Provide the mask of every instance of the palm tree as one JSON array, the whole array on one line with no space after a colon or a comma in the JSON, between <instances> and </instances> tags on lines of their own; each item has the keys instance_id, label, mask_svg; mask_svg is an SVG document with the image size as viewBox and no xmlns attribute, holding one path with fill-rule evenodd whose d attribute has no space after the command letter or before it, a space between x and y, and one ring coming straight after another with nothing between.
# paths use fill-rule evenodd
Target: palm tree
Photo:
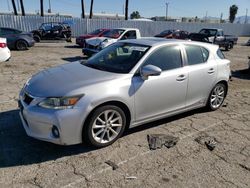
<instances>
[{"instance_id":1,"label":"palm tree","mask_svg":"<svg viewBox=\"0 0 250 188\"><path fill-rule=\"evenodd\" d=\"M229 15L230 13L229 18L230 22L233 23L235 19L236 13L237 15L238 7L237 5L232 5L231 7L230 5L229 11Z\"/></svg>"},{"instance_id":2,"label":"palm tree","mask_svg":"<svg viewBox=\"0 0 250 188\"><path fill-rule=\"evenodd\" d=\"M85 13L84 4L84 0L81 0L81 4L82 12L82 18L85 18Z\"/></svg>"},{"instance_id":3,"label":"palm tree","mask_svg":"<svg viewBox=\"0 0 250 188\"><path fill-rule=\"evenodd\" d=\"M12 4L14 12L14 15L18 15L16 7L15 0L12 0Z\"/></svg>"},{"instance_id":4,"label":"palm tree","mask_svg":"<svg viewBox=\"0 0 250 188\"><path fill-rule=\"evenodd\" d=\"M21 7L22 15L23 16L25 16L25 12L24 7L23 0L20 0Z\"/></svg>"},{"instance_id":5,"label":"palm tree","mask_svg":"<svg viewBox=\"0 0 250 188\"><path fill-rule=\"evenodd\" d=\"M129 0L126 0L125 3L125 20L128 20L128 6Z\"/></svg>"},{"instance_id":6,"label":"palm tree","mask_svg":"<svg viewBox=\"0 0 250 188\"><path fill-rule=\"evenodd\" d=\"M91 0L90 14L89 18L92 19L93 15L93 4L94 0Z\"/></svg>"},{"instance_id":7,"label":"palm tree","mask_svg":"<svg viewBox=\"0 0 250 188\"><path fill-rule=\"evenodd\" d=\"M43 18L44 15L44 9L43 4L43 0L40 0L40 13Z\"/></svg>"}]
</instances>

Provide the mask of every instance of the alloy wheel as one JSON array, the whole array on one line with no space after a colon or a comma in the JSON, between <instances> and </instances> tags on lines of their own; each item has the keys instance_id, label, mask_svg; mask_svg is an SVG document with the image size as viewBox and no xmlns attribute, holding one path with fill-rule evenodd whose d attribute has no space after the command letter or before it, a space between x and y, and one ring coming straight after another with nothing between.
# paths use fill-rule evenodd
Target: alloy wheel
<instances>
[{"instance_id":1,"label":"alloy wheel","mask_svg":"<svg viewBox=\"0 0 250 188\"><path fill-rule=\"evenodd\" d=\"M222 104L224 100L225 96L225 87L224 89L223 85L220 85L220 84L216 86L212 92L210 99L210 103L211 107L215 109L219 108Z\"/></svg>"},{"instance_id":2,"label":"alloy wheel","mask_svg":"<svg viewBox=\"0 0 250 188\"><path fill-rule=\"evenodd\" d=\"M122 117L120 113L118 111L111 109L113 110L106 110L99 114L94 121L92 125L92 136L96 142L103 144L113 141L118 136L122 129L123 125Z\"/></svg>"}]
</instances>

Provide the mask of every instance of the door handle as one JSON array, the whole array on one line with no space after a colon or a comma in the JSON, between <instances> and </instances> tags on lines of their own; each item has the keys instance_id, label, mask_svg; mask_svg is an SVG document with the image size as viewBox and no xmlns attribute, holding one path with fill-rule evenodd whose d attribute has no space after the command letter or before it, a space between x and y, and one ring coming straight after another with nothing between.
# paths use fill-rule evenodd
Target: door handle
<instances>
[{"instance_id":1,"label":"door handle","mask_svg":"<svg viewBox=\"0 0 250 188\"><path fill-rule=\"evenodd\" d=\"M208 74L211 74L215 72L214 68L211 68L208 70Z\"/></svg>"},{"instance_id":2,"label":"door handle","mask_svg":"<svg viewBox=\"0 0 250 188\"><path fill-rule=\"evenodd\" d=\"M180 75L175 79L178 81L182 81L186 79L187 77L183 74L181 75Z\"/></svg>"}]
</instances>

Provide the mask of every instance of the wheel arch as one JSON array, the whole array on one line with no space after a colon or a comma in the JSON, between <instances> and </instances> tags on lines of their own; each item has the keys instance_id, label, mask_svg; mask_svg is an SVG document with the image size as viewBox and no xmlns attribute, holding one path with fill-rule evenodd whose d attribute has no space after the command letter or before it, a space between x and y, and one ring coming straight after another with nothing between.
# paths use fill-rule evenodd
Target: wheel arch
<instances>
[{"instance_id":1,"label":"wheel arch","mask_svg":"<svg viewBox=\"0 0 250 188\"><path fill-rule=\"evenodd\" d=\"M228 81L224 80L222 80L218 82L214 85L216 85L220 83L224 84L226 87L226 94L225 98L227 96L228 90Z\"/></svg>"},{"instance_id":2,"label":"wheel arch","mask_svg":"<svg viewBox=\"0 0 250 188\"><path fill-rule=\"evenodd\" d=\"M111 100L113 101L108 101L100 104L94 107L89 113L83 123L82 128L81 134L83 135L84 128L90 119L91 116L96 109L103 106L109 105L113 105L118 107L122 109L125 114L126 120L126 125L125 129L128 129L131 122L131 116L132 118L131 112L128 106L123 102L116 100ZM82 142L83 140L83 139L82 137Z\"/></svg>"}]
</instances>

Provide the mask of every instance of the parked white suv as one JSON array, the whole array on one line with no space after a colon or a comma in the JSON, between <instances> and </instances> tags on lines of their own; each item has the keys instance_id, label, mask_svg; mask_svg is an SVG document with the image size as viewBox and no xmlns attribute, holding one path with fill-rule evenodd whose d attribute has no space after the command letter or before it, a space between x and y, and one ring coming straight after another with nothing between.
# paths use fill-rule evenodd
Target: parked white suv
<instances>
[{"instance_id":1,"label":"parked white suv","mask_svg":"<svg viewBox=\"0 0 250 188\"><path fill-rule=\"evenodd\" d=\"M9 48L7 46L7 42L6 38L0 38L0 62L2 62L6 61L10 59L11 55Z\"/></svg>"}]
</instances>

